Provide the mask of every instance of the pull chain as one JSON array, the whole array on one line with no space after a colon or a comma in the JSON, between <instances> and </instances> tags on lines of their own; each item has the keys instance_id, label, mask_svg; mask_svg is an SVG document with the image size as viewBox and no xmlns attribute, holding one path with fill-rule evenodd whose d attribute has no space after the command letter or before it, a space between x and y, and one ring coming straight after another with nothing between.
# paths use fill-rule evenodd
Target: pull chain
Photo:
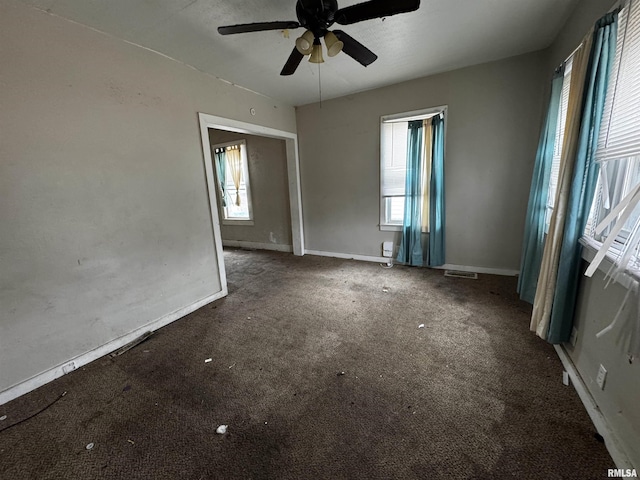
<instances>
[{"instance_id":1,"label":"pull chain","mask_svg":"<svg viewBox=\"0 0 640 480\"><path fill-rule=\"evenodd\" d=\"M322 108L322 95L321 84L320 67L320 63L318 63L318 71L319 89L319 100L320 108Z\"/></svg>"}]
</instances>

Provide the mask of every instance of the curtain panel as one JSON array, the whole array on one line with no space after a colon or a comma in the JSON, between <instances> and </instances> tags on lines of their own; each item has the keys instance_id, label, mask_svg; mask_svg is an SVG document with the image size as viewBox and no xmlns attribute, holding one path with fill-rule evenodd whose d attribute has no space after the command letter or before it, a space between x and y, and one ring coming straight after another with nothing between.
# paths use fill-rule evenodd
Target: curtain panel
<instances>
[{"instance_id":1,"label":"curtain panel","mask_svg":"<svg viewBox=\"0 0 640 480\"><path fill-rule=\"evenodd\" d=\"M432 118L432 151L431 174L429 193L429 238L427 266L442 266L445 262L445 206L444 197L445 193L444 186L444 116L442 113Z\"/></svg>"},{"instance_id":2,"label":"curtain panel","mask_svg":"<svg viewBox=\"0 0 640 480\"><path fill-rule=\"evenodd\" d=\"M214 155L216 160L216 164L218 176L218 183L219 183L222 200L221 199L222 207L226 207L226 193L225 189L226 173L226 156L224 148L216 148Z\"/></svg>"},{"instance_id":3,"label":"curtain panel","mask_svg":"<svg viewBox=\"0 0 640 480\"><path fill-rule=\"evenodd\" d=\"M561 343L569 340L573 323L580 273L582 245L578 242L585 230L597 183L599 165L594 160L611 69L615 56L618 11L607 15L598 21L596 25L588 67L588 74L580 134L567 210L564 235L559 262L557 282L547 340L551 343Z\"/></svg>"},{"instance_id":4,"label":"curtain panel","mask_svg":"<svg viewBox=\"0 0 640 480\"><path fill-rule=\"evenodd\" d=\"M241 199L239 190L242 178L242 161L241 154L239 146L235 145L231 147L227 147L226 151L227 161L234 184L236 191L236 198L235 202L236 206L241 206Z\"/></svg>"},{"instance_id":5,"label":"curtain panel","mask_svg":"<svg viewBox=\"0 0 640 480\"><path fill-rule=\"evenodd\" d=\"M556 200L545 245L530 327L537 335L551 343L561 343L569 340L572 325L580 273L581 247L578 241L584 232L597 181L598 169L593 159L597 143L609 74L614 57L617 33L617 10L600 19L574 56L569 101Z\"/></svg>"},{"instance_id":6,"label":"curtain panel","mask_svg":"<svg viewBox=\"0 0 640 480\"><path fill-rule=\"evenodd\" d=\"M430 230L429 210L430 192L430 186L432 162L432 147L433 143L432 118L428 118L423 121L423 142L424 146L423 151L423 161L422 178L421 182L423 186L422 205L422 231L428 233Z\"/></svg>"},{"instance_id":7,"label":"curtain panel","mask_svg":"<svg viewBox=\"0 0 640 480\"><path fill-rule=\"evenodd\" d=\"M423 120L417 120L408 122L408 141L406 171L404 217L402 231L402 237L397 258L398 261L414 266L423 266L423 256L421 239L422 235L422 226L421 209L423 189L421 168L423 153Z\"/></svg>"},{"instance_id":8,"label":"curtain panel","mask_svg":"<svg viewBox=\"0 0 640 480\"><path fill-rule=\"evenodd\" d=\"M551 95L536 156L526 218L520 272L517 289L521 299L533 304L542 260L545 236L545 223L551 170L555 145L558 117L564 77L564 66L555 72L551 85Z\"/></svg>"}]
</instances>

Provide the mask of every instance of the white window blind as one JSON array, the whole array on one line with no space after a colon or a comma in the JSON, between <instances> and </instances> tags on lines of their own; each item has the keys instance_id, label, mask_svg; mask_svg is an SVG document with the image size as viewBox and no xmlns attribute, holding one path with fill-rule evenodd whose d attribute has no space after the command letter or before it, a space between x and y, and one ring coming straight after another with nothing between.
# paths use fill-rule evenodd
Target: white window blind
<instances>
[{"instance_id":1,"label":"white window blind","mask_svg":"<svg viewBox=\"0 0 640 480\"><path fill-rule=\"evenodd\" d=\"M629 1L629 5L621 10L619 18L619 29L616 54L608 88L596 155L597 161L604 161L640 155L640 83L638 79L640 75L640 4L639 0Z\"/></svg>"},{"instance_id":2,"label":"white window blind","mask_svg":"<svg viewBox=\"0 0 640 480\"><path fill-rule=\"evenodd\" d=\"M381 148L382 157L381 186L381 192L383 197L389 197L400 196L404 197L405 193L406 171L407 146L408 126L408 122L382 123Z\"/></svg>"},{"instance_id":3,"label":"white window blind","mask_svg":"<svg viewBox=\"0 0 640 480\"><path fill-rule=\"evenodd\" d=\"M551 211L554 207L559 175L560 165L567 115L572 69L573 57L570 57L565 64L564 74L556 131L549 186L547 206ZM549 210L547 218L547 224L548 224L551 212Z\"/></svg>"}]
</instances>

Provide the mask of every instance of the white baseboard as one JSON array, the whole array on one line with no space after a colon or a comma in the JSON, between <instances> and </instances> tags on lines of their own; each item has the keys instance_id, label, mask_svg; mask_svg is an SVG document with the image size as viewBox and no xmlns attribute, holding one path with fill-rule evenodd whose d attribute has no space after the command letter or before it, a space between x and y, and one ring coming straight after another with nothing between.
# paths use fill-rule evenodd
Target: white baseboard
<instances>
[{"instance_id":1,"label":"white baseboard","mask_svg":"<svg viewBox=\"0 0 640 480\"><path fill-rule=\"evenodd\" d=\"M337 258L350 259L380 263L386 263L390 260L397 264L403 264L392 258L343 253L309 250L304 250L305 254ZM455 270L469 272L507 276L515 276L519 274L519 270L500 269L494 268L467 266L447 264L437 267L431 267L429 268Z\"/></svg>"},{"instance_id":2,"label":"white baseboard","mask_svg":"<svg viewBox=\"0 0 640 480\"><path fill-rule=\"evenodd\" d=\"M159 318L124 335L94 349L72 358L61 364L32 377L5 390L0 393L0 406L62 376L67 373L83 366L128 344L147 332L156 330L191 313L199 308L227 295L227 288L220 292L211 295ZM67 368L71 366L71 371Z\"/></svg>"},{"instance_id":3,"label":"white baseboard","mask_svg":"<svg viewBox=\"0 0 640 480\"><path fill-rule=\"evenodd\" d=\"M456 270L466 272L473 272L483 274L488 274L506 276L516 276L520 274L518 270L503 269L486 267L480 267L459 265L449 264L444 265L432 268L447 270Z\"/></svg>"},{"instance_id":4,"label":"white baseboard","mask_svg":"<svg viewBox=\"0 0 640 480\"><path fill-rule=\"evenodd\" d=\"M373 262L382 263L386 263L389 259L384 257L370 256L355 254L340 253L311 250L304 249L305 254L328 257L346 259L351 259L355 260Z\"/></svg>"},{"instance_id":5,"label":"white baseboard","mask_svg":"<svg viewBox=\"0 0 640 480\"><path fill-rule=\"evenodd\" d=\"M244 241L230 240L223 240L223 247L234 247L250 249L263 250L269 250L292 253L293 249L292 245L277 244L271 243L265 243Z\"/></svg>"},{"instance_id":6,"label":"white baseboard","mask_svg":"<svg viewBox=\"0 0 640 480\"><path fill-rule=\"evenodd\" d=\"M624 450L619 439L611 427L588 390L571 359L565 349L563 345L554 345L556 352L569 376L570 380L583 404L597 431L603 438L608 451L617 468L628 469L634 468Z\"/></svg>"}]
</instances>

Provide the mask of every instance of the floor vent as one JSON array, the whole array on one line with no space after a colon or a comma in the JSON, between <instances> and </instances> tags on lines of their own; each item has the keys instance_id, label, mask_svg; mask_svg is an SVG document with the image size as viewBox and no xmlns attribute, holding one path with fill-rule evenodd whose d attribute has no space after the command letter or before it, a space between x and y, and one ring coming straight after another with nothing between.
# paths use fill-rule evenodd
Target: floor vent
<instances>
[{"instance_id":1,"label":"floor vent","mask_svg":"<svg viewBox=\"0 0 640 480\"><path fill-rule=\"evenodd\" d=\"M472 279L478 279L478 274L475 272L469 272L453 270L445 270L444 272L444 276L449 277L463 278Z\"/></svg>"}]
</instances>

